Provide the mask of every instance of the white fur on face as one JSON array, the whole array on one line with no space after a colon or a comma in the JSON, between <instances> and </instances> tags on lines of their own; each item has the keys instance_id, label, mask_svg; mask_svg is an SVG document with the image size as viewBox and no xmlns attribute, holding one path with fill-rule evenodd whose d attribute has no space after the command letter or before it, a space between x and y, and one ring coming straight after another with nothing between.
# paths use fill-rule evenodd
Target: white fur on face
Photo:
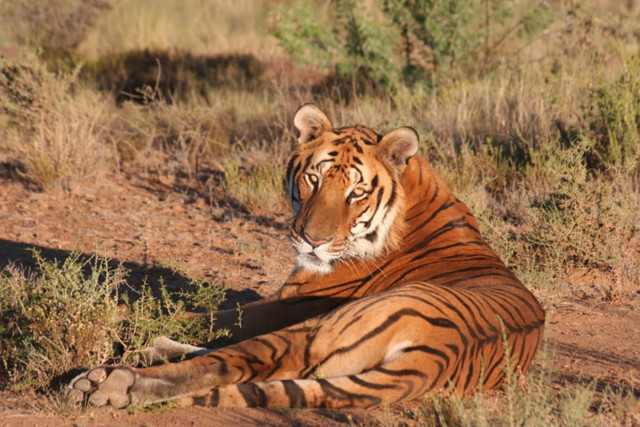
<instances>
[{"instance_id":1,"label":"white fur on face","mask_svg":"<svg viewBox=\"0 0 640 427\"><path fill-rule=\"evenodd\" d=\"M331 255L325 251L330 245L330 243L322 244L314 249L311 245L303 241L300 242L295 240L293 242L294 247L298 253L296 259L298 267L310 271L321 274L327 274L334 270L334 261L340 257L338 256Z\"/></svg>"}]
</instances>

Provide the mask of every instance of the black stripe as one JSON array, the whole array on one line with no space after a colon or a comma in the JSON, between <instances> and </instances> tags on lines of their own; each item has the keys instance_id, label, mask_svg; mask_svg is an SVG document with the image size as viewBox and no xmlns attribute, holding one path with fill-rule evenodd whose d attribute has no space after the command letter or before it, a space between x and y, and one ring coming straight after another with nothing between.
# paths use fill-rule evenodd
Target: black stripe
<instances>
[{"instance_id":1,"label":"black stripe","mask_svg":"<svg viewBox=\"0 0 640 427\"><path fill-rule=\"evenodd\" d=\"M381 367L376 367L375 371L391 376L418 376L416 377L427 379L428 377L424 372L413 369L406 369L394 370L388 369Z\"/></svg>"},{"instance_id":2,"label":"black stripe","mask_svg":"<svg viewBox=\"0 0 640 427\"><path fill-rule=\"evenodd\" d=\"M214 407L218 406L219 402L219 391L217 388L213 388L209 393L203 396L197 396L193 397L193 404L197 406L209 406Z\"/></svg>"},{"instance_id":3,"label":"black stripe","mask_svg":"<svg viewBox=\"0 0 640 427\"><path fill-rule=\"evenodd\" d=\"M305 394L303 389L293 380L283 380L282 383L284 387L286 395L289 399L291 408L307 408L307 402Z\"/></svg>"},{"instance_id":4,"label":"black stripe","mask_svg":"<svg viewBox=\"0 0 640 427\"><path fill-rule=\"evenodd\" d=\"M330 381L322 379L317 380L323 392L328 396L339 401L343 402L345 403L338 408L360 407L365 408L378 405L382 402L381 398L375 396L351 393L344 389L338 387L329 382Z\"/></svg>"},{"instance_id":5,"label":"black stripe","mask_svg":"<svg viewBox=\"0 0 640 427\"><path fill-rule=\"evenodd\" d=\"M367 230L370 226L372 221L378 211L382 201L382 198L384 194L384 187L381 187L378 192L375 207L373 214L369 220L363 222L364 225Z\"/></svg>"},{"instance_id":6,"label":"black stripe","mask_svg":"<svg viewBox=\"0 0 640 427\"><path fill-rule=\"evenodd\" d=\"M253 383L245 383L237 385L238 390L244 399L247 406L252 407L262 407L266 406L266 397L265 393L257 384Z\"/></svg>"},{"instance_id":7,"label":"black stripe","mask_svg":"<svg viewBox=\"0 0 640 427\"><path fill-rule=\"evenodd\" d=\"M389 384L378 384L365 381L360 378L356 375L349 375L348 378L354 383L364 387L377 390L392 389L400 389L401 387L397 385Z\"/></svg>"},{"instance_id":8,"label":"black stripe","mask_svg":"<svg viewBox=\"0 0 640 427\"><path fill-rule=\"evenodd\" d=\"M447 365L450 359L448 355L442 351L425 345L421 345L419 346L414 346L408 347L402 350L404 353L412 352L416 351L432 355L440 357L446 360Z\"/></svg>"},{"instance_id":9,"label":"black stripe","mask_svg":"<svg viewBox=\"0 0 640 427\"><path fill-rule=\"evenodd\" d=\"M304 161L304 166L302 166L303 171L304 170L307 170L311 162L313 155L311 154L306 157Z\"/></svg>"},{"instance_id":10,"label":"black stripe","mask_svg":"<svg viewBox=\"0 0 640 427\"><path fill-rule=\"evenodd\" d=\"M321 361L317 364L321 365L334 356L348 352L358 347L367 341L383 332L389 327L404 317L407 316L420 318L433 326L459 330L458 326L450 320L446 318L434 318L428 317L416 310L408 308L405 308L397 311L375 328L370 330L353 343L347 346L339 348L330 353Z\"/></svg>"},{"instance_id":11,"label":"black stripe","mask_svg":"<svg viewBox=\"0 0 640 427\"><path fill-rule=\"evenodd\" d=\"M378 235L377 230L375 230L365 235L365 239L372 243L374 243L377 239Z\"/></svg>"},{"instance_id":12,"label":"black stripe","mask_svg":"<svg viewBox=\"0 0 640 427\"><path fill-rule=\"evenodd\" d=\"M474 362L477 356L478 348L482 345L473 344L471 351L473 353L469 359L469 365L467 368L467 373L462 391L465 392L467 391L473 377L475 371L474 368Z\"/></svg>"},{"instance_id":13,"label":"black stripe","mask_svg":"<svg viewBox=\"0 0 640 427\"><path fill-rule=\"evenodd\" d=\"M337 139L332 142L335 146L341 145L347 142L349 142L353 139L348 135L345 136Z\"/></svg>"},{"instance_id":14,"label":"black stripe","mask_svg":"<svg viewBox=\"0 0 640 427\"><path fill-rule=\"evenodd\" d=\"M390 197L386 204L385 203L385 208L389 208L391 205L392 207L395 202L397 197L397 193L396 189L397 185L395 181L392 181L392 185Z\"/></svg>"}]
</instances>

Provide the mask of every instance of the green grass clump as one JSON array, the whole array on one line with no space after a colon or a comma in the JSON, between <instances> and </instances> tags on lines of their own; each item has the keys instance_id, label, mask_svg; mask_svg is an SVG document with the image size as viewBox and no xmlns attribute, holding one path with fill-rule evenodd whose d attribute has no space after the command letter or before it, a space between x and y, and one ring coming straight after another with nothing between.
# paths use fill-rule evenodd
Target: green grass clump
<instances>
[{"instance_id":1,"label":"green grass clump","mask_svg":"<svg viewBox=\"0 0 640 427\"><path fill-rule=\"evenodd\" d=\"M214 283L192 280L190 289L181 294L170 294L163 285L155 295L147 284L139 290L123 293L126 283L126 271L120 267L110 267L108 260L96 256L84 257L79 253L73 253L63 261L50 261L43 258L38 251L32 251L37 267L31 274L12 265L0 272L0 380L16 386L29 386L42 389L67 376L70 371L108 363L131 363L144 362L143 351L158 336L168 336L185 343L198 344L211 341L223 335L225 331L215 331L212 316L193 317L187 315L187 309L205 308L212 313L224 298L224 291Z\"/></svg>"}]
</instances>

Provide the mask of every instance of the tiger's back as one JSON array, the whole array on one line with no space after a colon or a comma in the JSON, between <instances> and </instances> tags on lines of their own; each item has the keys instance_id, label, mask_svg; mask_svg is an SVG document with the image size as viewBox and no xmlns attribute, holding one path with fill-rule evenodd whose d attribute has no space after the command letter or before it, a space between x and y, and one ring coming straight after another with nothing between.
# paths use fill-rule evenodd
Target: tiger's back
<instances>
[{"instance_id":1,"label":"tiger's back","mask_svg":"<svg viewBox=\"0 0 640 427\"><path fill-rule=\"evenodd\" d=\"M100 379L91 383L89 396L98 402L115 400L130 403L146 399L154 401L184 397L192 403L219 406L312 407L366 407L414 398L436 389L451 389L462 394L501 385L507 368L527 370L542 339L545 315L536 300L488 246L467 206L460 202L418 154L416 132L406 127L382 136L363 126L334 129L318 107L306 105L299 110L294 121L301 134L299 148L287 166L288 192L296 215L290 233L298 254L296 268L282 288L271 298L242 307L244 328L233 330L243 341L186 361L147 368L97 368L86 374ZM221 324L231 327L232 313L218 313ZM118 389L117 395L100 391Z\"/></svg>"}]
</instances>

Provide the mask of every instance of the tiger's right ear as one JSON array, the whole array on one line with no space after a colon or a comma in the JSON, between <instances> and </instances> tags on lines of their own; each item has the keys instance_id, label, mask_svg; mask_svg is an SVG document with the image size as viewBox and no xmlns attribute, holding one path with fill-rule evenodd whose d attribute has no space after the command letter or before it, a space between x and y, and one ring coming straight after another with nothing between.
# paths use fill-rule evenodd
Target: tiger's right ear
<instances>
[{"instance_id":1,"label":"tiger's right ear","mask_svg":"<svg viewBox=\"0 0 640 427\"><path fill-rule=\"evenodd\" d=\"M300 134L298 140L299 144L303 144L317 138L324 132L331 130L332 126L331 123L325 114L313 103L308 103L301 106L297 111L294 117L294 125Z\"/></svg>"}]
</instances>

